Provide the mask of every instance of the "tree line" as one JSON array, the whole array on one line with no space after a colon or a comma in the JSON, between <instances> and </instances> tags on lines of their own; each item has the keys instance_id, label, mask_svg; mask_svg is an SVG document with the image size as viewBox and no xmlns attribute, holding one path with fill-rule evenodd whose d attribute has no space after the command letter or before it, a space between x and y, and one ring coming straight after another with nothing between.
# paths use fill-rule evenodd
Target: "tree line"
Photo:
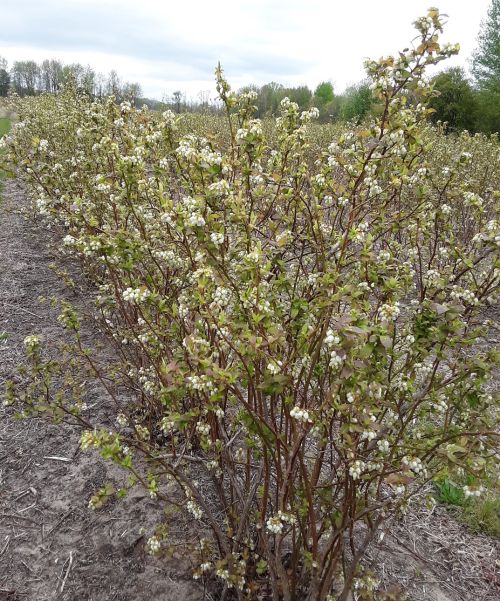
<instances>
[{"instance_id":1,"label":"tree line","mask_svg":"<svg viewBox=\"0 0 500 601\"><path fill-rule=\"evenodd\" d=\"M43 93L56 93L64 83L72 80L78 88L94 97L103 97L113 94L119 99L128 99L135 102L142 96L141 84L134 82L122 81L114 69L107 75L95 71L92 67L83 65L79 63L65 64L57 59L47 59L39 63L33 60L14 61L10 70L6 60L0 57L0 96L7 96L10 92L14 92L20 96L31 96Z\"/></svg>"},{"instance_id":2,"label":"tree line","mask_svg":"<svg viewBox=\"0 0 500 601\"><path fill-rule=\"evenodd\" d=\"M433 122L446 122L449 131L468 130L472 132L500 132L500 0L492 0L478 37L478 46L473 56L471 77L461 67L452 67L436 75L432 82L437 95L429 102L434 111L432 118ZM160 101L143 97L139 83L122 81L114 69L106 76L78 63L66 65L57 59L48 60L38 63L32 60L14 62L10 71L5 60L0 57L0 96L6 96L11 90L21 96L57 92L65 81L71 77L78 87L93 97L102 97L113 94L119 101L127 99L136 104L147 104L151 109L161 110L168 107L177 112L218 112L221 108L217 101L210 98L210 92L200 92L197 100L188 100L179 90ZM242 88L241 92L252 90L256 92L257 116L277 115L281 101L285 96L296 102L303 111L313 106L319 108L319 121L354 121L359 123L368 115L378 111L367 80L363 80L349 87L341 93L335 93L331 82L323 81L313 91L307 86L287 87L274 81L261 86L250 85Z\"/></svg>"},{"instance_id":3,"label":"tree line","mask_svg":"<svg viewBox=\"0 0 500 601\"><path fill-rule=\"evenodd\" d=\"M6 60L0 57L0 96L6 96L13 91L20 96L30 96L46 93L56 93L64 83L71 79L79 89L94 97L104 97L112 94L119 100L127 99L135 103L145 103L154 109L171 108L177 112L216 111L220 108L207 92L200 92L198 100L188 100L179 90L160 101L143 97L140 84L121 80L116 71L112 70L107 76L79 63L66 64L56 59L48 59L38 63L34 60L14 61L10 70ZM308 86L287 87L275 82L271 82L262 86L247 86L240 91L254 90L257 94L257 116L262 117L269 115L275 115L278 111L281 100L286 97L297 103L303 111L314 105L320 109L320 119L324 121L340 119L344 120L361 119L368 113L372 105L372 98L367 82L361 82L348 88L343 94L334 94L331 82L321 82L313 92Z\"/></svg>"},{"instance_id":4,"label":"tree line","mask_svg":"<svg viewBox=\"0 0 500 601\"><path fill-rule=\"evenodd\" d=\"M301 110L306 110L313 106L318 108L320 113L319 121L346 120L362 120L365 115L369 113L374 103L368 81L364 80L349 87L343 93L335 94L332 83L327 81L321 83L312 91L306 84L294 87L286 86L276 82L271 82L262 86L252 85L245 86L239 89L238 94L254 91L257 96L255 104L257 108L256 114L258 118L277 115L279 112L280 102L286 97L297 104ZM163 99L163 106L171 109L178 113L198 111L216 112L221 109L216 99L210 99L208 92L199 93L198 100L188 100L179 90Z\"/></svg>"},{"instance_id":5,"label":"tree line","mask_svg":"<svg viewBox=\"0 0 500 601\"><path fill-rule=\"evenodd\" d=\"M478 38L478 44L472 58L472 78L468 77L465 71L459 68L451 68L437 75L434 79L434 87L441 94L432 99L431 105L434 109L433 120L447 121L449 129L456 130L466 129L470 131L480 131L488 133L500 132L500 0L492 0L486 18L483 20Z\"/></svg>"}]
</instances>

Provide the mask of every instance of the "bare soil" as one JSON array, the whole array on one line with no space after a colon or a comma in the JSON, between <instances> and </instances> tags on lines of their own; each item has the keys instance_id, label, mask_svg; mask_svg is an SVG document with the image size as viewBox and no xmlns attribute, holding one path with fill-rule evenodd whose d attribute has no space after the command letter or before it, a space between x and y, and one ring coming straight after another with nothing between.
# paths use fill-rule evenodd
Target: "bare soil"
<instances>
[{"instance_id":1,"label":"bare soil","mask_svg":"<svg viewBox=\"0 0 500 601\"><path fill-rule=\"evenodd\" d=\"M144 526L146 534L162 519L161 507L144 493L137 491L125 500L97 511L88 508L89 497L108 481L119 485L121 474L111 465L95 455L79 452L80 429L66 425L54 425L40 419L20 420L14 418L14 411L0 406L0 601L46 601L50 600L93 601L136 601L147 599L166 601L193 601L203 599L203 590L191 579L191 566L179 558L159 561L145 553L145 536L138 531ZM5 332L8 338L0 342L0 396L3 400L4 383L24 360L23 341L27 335L35 334L52 343L64 339L65 332L57 321L58 309L38 300L40 296L56 296L70 301L84 310L89 303L84 294L69 291L49 266L55 258L51 251L55 236L42 224L25 219L17 210L27 205L24 194L14 181L5 184L0 205L0 333ZM86 403L98 413L98 419L102 425L109 423L105 394L94 384L87 392ZM91 324L86 323L83 334L87 342L100 337ZM179 536L183 535L181 522Z\"/></svg>"},{"instance_id":2,"label":"bare soil","mask_svg":"<svg viewBox=\"0 0 500 601\"><path fill-rule=\"evenodd\" d=\"M163 601L195 601L214 598L192 580L190 562L182 556L160 561L144 553L146 535L162 518L162 506L138 490L124 500L97 511L88 508L89 497L108 481L119 486L121 475L114 467L92 454L81 453L79 447L80 429L66 425L54 425L40 419L16 420L13 410L2 405L0 409L0 601L137 601L149 599ZM405 518L390 527L371 549L366 562L381 580L381 587L387 591L386 599L399 600L406 592L412 601L492 601L500 599L500 566L498 542L486 536L472 534L441 506L432 510L412 509ZM81 275L77 293L68 289L50 267L55 257L51 249L59 237L42 223L27 219L18 212L29 205L22 190L14 181L6 182L0 206L0 391L24 360L23 341L27 335L38 334L52 343L65 340L65 332L57 321L58 309L38 300L40 296L64 298L90 314L90 294ZM103 426L110 424L111 414L105 392L96 385L90 385L85 400ZM179 541L189 539L191 527L182 515L170 528ZM86 342L101 340L94 323L87 322L82 333ZM9 336L1 341L2 331Z\"/></svg>"}]
</instances>

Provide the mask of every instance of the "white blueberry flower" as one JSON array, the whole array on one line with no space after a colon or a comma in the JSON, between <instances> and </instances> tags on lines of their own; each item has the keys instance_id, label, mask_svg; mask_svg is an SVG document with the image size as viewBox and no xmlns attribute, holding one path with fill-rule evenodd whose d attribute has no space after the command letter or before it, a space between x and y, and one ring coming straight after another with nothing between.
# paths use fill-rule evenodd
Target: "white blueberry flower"
<instances>
[{"instance_id":1,"label":"white blueberry flower","mask_svg":"<svg viewBox=\"0 0 500 601\"><path fill-rule=\"evenodd\" d=\"M153 536L148 539L147 544L147 549L149 553L153 555L159 552L161 548L161 543L157 536Z\"/></svg>"},{"instance_id":2,"label":"white blueberry flower","mask_svg":"<svg viewBox=\"0 0 500 601\"><path fill-rule=\"evenodd\" d=\"M203 515L203 512L199 506L191 499L190 498L187 502L186 506L188 511L196 518L194 519L201 519Z\"/></svg>"},{"instance_id":3,"label":"white blueberry flower","mask_svg":"<svg viewBox=\"0 0 500 601\"><path fill-rule=\"evenodd\" d=\"M144 302L148 298L149 298L151 294L149 290L145 288L135 288L127 287L122 293L123 300L127 302L133 303L137 303Z\"/></svg>"},{"instance_id":4,"label":"white blueberry flower","mask_svg":"<svg viewBox=\"0 0 500 601\"><path fill-rule=\"evenodd\" d=\"M210 238L213 244L217 246L221 246L224 242L224 235L225 234L221 233L214 232L210 234Z\"/></svg>"},{"instance_id":5,"label":"white blueberry flower","mask_svg":"<svg viewBox=\"0 0 500 601\"><path fill-rule=\"evenodd\" d=\"M485 489L482 485L475 487L466 485L464 486L463 487L463 491L466 498L475 497L475 498L479 497L484 493Z\"/></svg>"},{"instance_id":6,"label":"white blueberry flower","mask_svg":"<svg viewBox=\"0 0 500 601\"><path fill-rule=\"evenodd\" d=\"M281 371L282 363L280 360L279 360L268 362L267 369L271 374L275 375L279 373Z\"/></svg>"},{"instance_id":7,"label":"white blueberry flower","mask_svg":"<svg viewBox=\"0 0 500 601\"><path fill-rule=\"evenodd\" d=\"M335 350L331 352L330 357L329 365L332 369L336 369L342 364L343 360L343 359Z\"/></svg>"},{"instance_id":8,"label":"white blueberry flower","mask_svg":"<svg viewBox=\"0 0 500 601\"><path fill-rule=\"evenodd\" d=\"M128 422L127 418L123 413L119 413L116 417L116 421L119 426L121 427L125 427L126 426Z\"/></svg>"},{"instance_id":9,"label":"white blueberry flower","mask_svg":"<svg viewBox=\"0 0 500 601\"><path fill-rule=\"evenodd\" d=\"M360 460L356 460L351 466L349 469L349 473L353 480L358 480L365 469L366 467L366 463Z\"/></svg>"},{"instance_id":10,"label":"white blueberry flower","mask_svg":"<svg viewBox=\"0 0 500 601\"><path fill-rule=\"evenodd\" d=\"M297 406L295 406L290 412L290 416L299 422L308 423L312 421L308 412L308 411Z\"/></svg>"},{"instance_id":11,"label":"white blueberry flower","mask_svg":"<svg viewBox=\"0 0 500 601\"><path fill-rule=\"evenodd\" d=\"M388 441L384 439L377 441L377 445L380 452L384 454L388 453L390 449L390 445Z\"/></svg>"},{"instance_id":12,"label":"white blueberry flower","mask_svg":"<svg viewBox=\"0 0 500 601\"><path fill-rule=\"evenodd\" d=\"M33 350L34 349L40 345L41 341L40 337L36 335L30 335L26 337L25 337L23 342L25 347L29 350Z\"/></svg>"},{"instance_id":13,"label":"white blueberry flower","mask_svg":"<svg viewBox=\"0 0 500 601\"><path fill-rule=\"evenodd\" d=\"M395 321L400 313L399 303L397 302L393 304L385 304L380 307L378 311L380 317L382 321Z\"/></svg>"},{"instance_id":14,"label":"white blueberry flower","mask_svg":"<svg viewBox=\"0 0 500 601\"><path fill-rule=\"evenodd\" d=\"M274 516L269 517L266 522L266 526L267 530L273 534L282 534L285 524L290 524L292 525L296 523L296 518L291 514L280 511Z\"/></svg>"},{"instance_id":15,"label":"white blueberry flower","mask_svg":"<svg viewBox=\"0 0 500 601\"><path fill-rule=\"evenodd\" d=\"M281 534L283 530L284 525L279 516L269 517L266 523L266 526L267 530L273 534Z\"/></svg>"},{"instance_id":16,"label":"white blueberry flower","mask_svg":"<svg viewBox=\"0 0 500 601\"><path fill-rule=\"evenodd\" d=\"M202 422L198 422L196 426L196 430L200 435L204 436L208 436L210 432L210 425Z\"/></svg>"},{"instance_id":17,"label":"white blueberry flower","mask_svg":"<svg viewBox=\"0 0 500 601\"><path fill-rule=\"evenodd\" d=\"M417 474L424 474L426 470L419 457L410 457L406 456L402 458L402 463L407 467Z\"/></svg>"},{"instance_id":18,"label":"white blueberry flower","mask_svg":"<svg viewBox=\"0 0 500 601\"><path fill-rule=\"evenodd\" d=\"M338 345L340 342L340 337L334 333L334 331L330 329L328 329L326 335L324 339L324 344L328 346Z\"/></svg>"}]
</instances>

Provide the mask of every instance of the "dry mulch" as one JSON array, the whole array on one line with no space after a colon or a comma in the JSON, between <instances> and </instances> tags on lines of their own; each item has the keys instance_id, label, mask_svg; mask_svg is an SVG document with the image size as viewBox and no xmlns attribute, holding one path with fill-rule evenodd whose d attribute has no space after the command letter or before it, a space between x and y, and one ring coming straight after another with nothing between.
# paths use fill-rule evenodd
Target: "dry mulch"
<instances>
[{"instance_id":1,"label":"dry mulch","mask_svg":"<svg viewBox=\"0 0 500 601\"><path fill-rule=\"evenodd\" d=\"M414 505L403 518L390 526L378 542L369 551L369 563L381 580L383 588L406 591L411 601L497 601L500 597L500 542L488 536L474 533L455 519L452 512L439 505L431 509L424 508L423 503L419 506Z\"/></svg>"},{"instance_id":2,"label":"dry mulch","mask_svg":"<svg viewBox=\"0 0 500 601\"><path fill-rule=\"evenodd\" d=\"M161 507L144 493L136 491L124 500L98 511L88 510L88 500L96 489L108 482L120 483L120 472L96 456L79 452L79 429L68 425L55 426L39 419L23 421L14 419L12 409L0 406L0 601L44 601L48 600L89 601L137 601L145 599L164 601L194 601L211 598L191 579L191 565L182 558L160 561L144 553L145 536L137 530L143 525L147 533L162 518ZM381 578L382 586L398 600L405 591L412 601L493 601L500 598L500 569L498 557L498 542L486 536L472 534L441 506L432 510L412 509L405 518L393 525L370 551L367 561ZM15 181L6 183L0 203L0 334L6 331L8 338L0 342L0 390L24 360L23 343L25 336L35 333L52 342L65 339L65 333L57 321L58 309L38 302L40 296L64 298L84 310L91 307L82 281L79 293L68 290L49 266L55 257L51 250L58 237L44 225L22 217L18 209L28 206L25 195ZM106 394L95 384L87 390L86 403L96 411L100 425L110 424L111 413L107 406ZM86 322L83 335L87 342L101 339L94 325ZM180 518L174 530L178 539L189 537L189 525Z\"/></svg>"}]
</instances>

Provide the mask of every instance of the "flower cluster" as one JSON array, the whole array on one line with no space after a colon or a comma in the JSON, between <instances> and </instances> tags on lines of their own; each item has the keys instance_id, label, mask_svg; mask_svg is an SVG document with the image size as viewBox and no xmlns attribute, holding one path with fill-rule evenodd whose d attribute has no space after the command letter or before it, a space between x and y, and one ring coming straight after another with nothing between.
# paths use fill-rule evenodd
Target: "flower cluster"
<instances>
[{"instance_id":1,"label":"flower cluster","mask_svg":"<svg viewBox=\"0 0 500 601\"><path fill-rule=\"evenodd\" d=\"M290 417L291 417L300 422L307 423L311 422L312 421L310 417L309 412L305 409L295 406L290 412Z\"/></svg>"}]
</instances>

